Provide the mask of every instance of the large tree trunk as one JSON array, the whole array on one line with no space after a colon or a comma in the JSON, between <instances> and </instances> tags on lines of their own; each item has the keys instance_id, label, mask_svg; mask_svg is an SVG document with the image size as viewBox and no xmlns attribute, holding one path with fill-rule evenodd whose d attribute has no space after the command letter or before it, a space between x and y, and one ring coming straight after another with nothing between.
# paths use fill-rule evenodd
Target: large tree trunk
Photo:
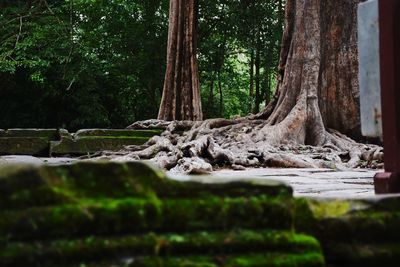
<instances>
[{"instance_id":1,"label":"large tree trunk","mask_svg":"<svg viewBox=\"0 0 400 267\"><path fill-rule=\"evenodd\" d=\"M168 39L167 64L162 98L159 112L158 119L170 121L175 120L202 120L202 112L198 71L198 66L196 54L197 46L197 0L170 0L169 30Z\"/></svg>"},{"instance_id":2,"label":"large tree trunk","mask_svg":"<svg viewBox=\"0 0 400 267\"><path fill-rule=\"evenodd\" d=\"M274 103L274 108L268 107L272 114L264 113L258 118L268 118L270 124L284 123L293 130L295 142L313 145L322 145L326 140L324 128L334 129L347 134L358 134L360 126L359 114L357 38L356 11L358 0L341 0L335 1L309 0L287 0L286 17L286 26L283 38L279 69L280 77L277 93L277 103Z\"/></svg>"},{"instance_id":3,"label":"large tree trunk","mask_svg":"<svg viewBox=\"0 0 400 267\"><path fill-rule=\"evenodd\" d=\"M339 132L352 134L357 133L359 128L358 95L358 78L356 10L359 0L287 0L284 31L280 58L278 87L274 97L266 108L261 113L240 119L232 120L217 119L191 124L179 122L169 124L162 136L153 138L146 146L144 150L133 147L129 149L130 157L151 158L155 163L164 168L187 172L198 172L211 170L213 166L227 165L238 169L249 166L302 167L321 167L344 168L360 166L368 166L376 160L381 161L383 157L382 149L378 146L359 144ZM141 123L132 125L133 128L151 125L151 121L148 125ZM177 130L188 129L182 136L177 136Z\"/></svg>"}]
</instances>

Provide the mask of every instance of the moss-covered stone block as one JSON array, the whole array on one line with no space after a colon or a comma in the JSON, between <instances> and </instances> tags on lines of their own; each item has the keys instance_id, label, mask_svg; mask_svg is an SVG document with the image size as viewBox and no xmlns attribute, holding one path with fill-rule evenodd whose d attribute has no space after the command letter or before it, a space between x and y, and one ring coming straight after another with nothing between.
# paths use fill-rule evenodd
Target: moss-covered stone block
<instances>
[{"instance_id":1,"label":"moss-covered stone block","mask_svg":"<svg viewBox=\"0 0 400 267\"><path fill-rule=\"evenodd\" d=\"M24 138L16 137L0 137L0 155L47 155L49 146L49 140L44 138L40 138L22 137Z\"/></svg>"},{"instance_id":2,"label":"moss-covered stone block","mask_svg":"<svg viewBox=\"0 0 400 267\"><path fill-rule=\"evenodd\" d=\"M51 155L64 155L68 154L73 155L82 155L107 150L113 151L122 149L124 146L135 145L141 145L148 141L153 136L161 134L161 131L157 130L124 130L126 129L119 130L97 129L89 129L85 130L81 130L72 135L64 130L60 132L61 141L51 141L50 150Z\"/></svg>"},{"instance_id":3,"label":"moss-covered stone block","mask_svg":"<svg viewBox=\"0 0 400 267\"><path fill-rule=\"evenodd\" d=\"M305 261L307 257L319 255L317 259L308 259L307 263L318 262L320 267L323 260L320 254L321 250L318 242L315 238L304 235L297 235L292 232L271 230L262 230L258 231L248 230L235 230L224 232L207 231L183 233L185 234L171 233L164 234L150 233L141 235L118 237L106 237L90 236L83 239L56 240L51 242L22 243L14 242L8 244L0 253L0 265L14 265L22 263L33 265L37 262L43 262L43 258L48 262L73 262L77 260L84 261L97 261L110 258L117 253L128 255L146 255L146 261L157 257L161 260L169 260L180 255L181 260L189 260L183 255L212 255L243 254L248 253L247 260L256 259L261 260L261 253L265 253L265 258L269 257L267 252L276 251L275 260L279 260L278 255L286 257L293 256L300 260ZM290 266L295 266L295 260ZM30 259L28 263L25 259ZM254 262L249 260L249 264ZM303 259L300 255L304 255Z\"/></svg>"},{"instance_id":4,"label":"moss-covered stone block","mask_svg":"<svg viewBox=\"0 0 400 267\"><path fill-rule=\"evenodd\" d=\"M398 230L400 227L400 197L388 197L366 200L327 200L295 199L295 227L298 231L310 234L317 237L323 248L327 262L341 266L397 266L400 261L400 234Z\"/></svg>"},{"instance_id":5,"label":"moss-covered stone block","mask_svg":"<svg viewBox=\"0 0 400 267\"><path fill-rule=\"evenodd\" d=\"M43 166L39 167L25 166L0 167L0 208L14 209L65 204L65 200L82 199L100 199L111 198L115 199L132 197L139 198L208 198L217 196L226 197L249 197L267 195L291 200L292 189L284 184L273 181L246 180L246 181L237 180L218 183L211 177L206 177L201 179L195 178L181 182L167 178L163 172L144 162L128 162L124 163L104 162L80 162L75 164L62 166Z\"/></svg>"},{"instance_id":6,"label":"moss-covered stone block","mask_svg":"<svg viewBox=\"0 0 400 267\"><path fill-rule=\"evenodd\" d=\"M57 129L10 129L6 131L0 131L0 155L49 155L49 142L52 140L56 140L57 136Z\"/></svg>"},{"instance_id":7,"label":"moss-covered stone block","mask_svg":"<svg viewBox=\"0 0 400 267\"><path fill-rule=\"evenodd\" d=\"M291 188L278 182L254 180L228 179L218 183L211 177L195 177L182 181L172 180L162 172L143 162L116 163L108 162L82 162L64 166L24 166L0 167L0 266L138 266L309 266L323 266L324 261L318 241L313 237L296 234L293 230L293 201ZM121 259L134 259L123 263Z\"/></svg>"},{"instance_id":8,"label":"moss-covered stone block","mask_svg":"<svg viewBox=\"0 0 400 267\"><path fill-rule=\"evenodd\" d=\"M21 211L0 212L0 233L6 233L8 240L34 240L45 236L49 238L56 238L79 237L87 235L93 235L133 233L139 233L153 230L166 232L170 231L177 232L212 229L253 228L290 229L292 223L290 211L284 204L268 197L238 198L216 198L195 200L179 199L152 200L130 199L107 201L95 201L81 202L77 204L42 208L34 208Z\"/></svg>"},{"instance_id":9,"label":"moss-covered stone block","mask_svg":"<svg viewBox=\"0 0 400 267\"><path fill-rule=\"evenodd\" d=\"M121 137L148 137L150 138L156 135L160 135L163 131L164 130L139 130L119 129L84 129L76 132L74 135L75 138L94 137L106 137L104 136L120 138Z\"/></svg>"}]
</instances>

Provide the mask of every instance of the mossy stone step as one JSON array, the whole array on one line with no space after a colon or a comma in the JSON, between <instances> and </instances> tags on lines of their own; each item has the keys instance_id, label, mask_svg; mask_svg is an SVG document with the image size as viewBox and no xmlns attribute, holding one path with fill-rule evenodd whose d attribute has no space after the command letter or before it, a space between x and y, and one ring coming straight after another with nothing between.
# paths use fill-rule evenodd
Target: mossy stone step
<instances>
[{"instance_id":1,"label":"mossy stone step","mask_svg":"<svg viewBox=\"0 0 400 267\"><path fill-rule=\"evenodd\" d=\"M159 135L163 132L160 130L139 130L117 129L87 129L78 131L74 134L70 134L65 130L60 130L60 134L61 140L57 141L52 141L50 144L50 155L83 155L89 153L93 153L106 150L110 150L113 151L122 149L126 146L133 145L141 145L147 142L152 136Z\"/></svg>"},{"instance_id":2,"label":"mossy stone step","mask_svg":"<svg viewBox=\"0 0 400 267\"><path fill-rule=\"evenodd\" d=\"M298 199L294 201L299 208L298 203L302 202L303 208L296 212L296 218L297 228L306 232L311 232L323 239L332 241L343 242L347 241L350 235L353 241L364 242L387 242L400 240L400 232L397 230L400 226L400 202L398 198L387 198L371 200L312 200ZM305 222L301 222L301 218L306 218ZM397 211L393 206L397 204Z\"/></svg>"},{"instance_id":3,"label":"mossy stone step","mask_svg":"<svg viewBox=\"0 0 400 267\"><path fill-rule=\"evenodd\" d=\"M399 266L400 252L400 245L398 240L391 243L381 243L377 242L365 243L354 241L343 243L331 242L333 243L327 242L325 245L325 250L328 251L327 256L327 261L338 266L374 267L376 266L395 267Z\"/></svg>"},{"instance_id":4,"label":"mossy stone step","mask_svg":"<svg viewBox=\"0 0 400 267\"><path fill-rule=\"evenodd\" d=\"M138 198L151 198L156 197L161 199L166 198L205 198L215 196L238 197L267 195L290 199L293 193L291 188L278 182L253 180L230 180L216 184L213 178L208 177L202 178L195 178L183 182L172 180L166 177L164 173L148 164L141 162L115 163L109 162L80 162L75 164L63 166L43 166L39 167L23 166L0 167L0 209L22 209L37 206L46 206L75 203L80 199L98 199L111 198L115 199L131 197Z\"/></svg>"},{"instance_id":5,"label":"mossy stone step","mask_svg":"<svg viewBox=\"0 0 400 267\"><path fill-rule=\"evenodd\" d=\"M82 262L70 264L62 263L57 263L37 262L28 266L37 267L122 267L203 267L320 267L325 266L322 253L312 252L299 254L272 252L265 252L263 253L253 253L233 255L229 254L215 255L210 256L204 255L192 255L177 257L170 257L148 256L135 255L130 258L120 258L112 261L94 262ZM19 265L4 265L4 267L22 267Z\"/></svg>"},{"instance_id":6,"label":"mossy stone step","mask_svg":"<svg viewBox=\"0 0 400 267\"><path fill-rule=\"evenodd\" d=\"M11 155L9 154L18 155L48 155L49 149L49 141L57 139L57 129L10 129L5 131L0 131L0 155Z\"/></svg>"},{"instance_id":7,"label":"mossy stone step","mask_svg":"<svg viewBox=\"0 0 400 267\"><path fill-rule=\"evenodd\" d=\"M119 129L83 129L85 130L80 130L78 131L73 135L75 139L78 139L86 137L117 137L115 138L122 137L126 138L129 137L146 137L150 138L156 135L160 135L163 131L164 130L139 130Z\"/></svg>"},{"instance_id":8,"label":"mossy stone step","mask_svg":"<svg viewBox=\"0 0 400 267\"><path fill-rule=\"evenodd\" d=\"M174 233L164 234L149 233L144 235L106 238L89 236L84 239L74 240L59 240L48 242L18 243L10 243L0 251L0 266L16 266L23 263L32 266L39 262L65 263L98 261L112 259L119 255L127 257L134 257L138 255L149 257L157 257L161 260L167 257L173 257L189 255L231 255L249 253L260 253L274 252L283 256L294 255L313 255L322 254L318 241L312 237L304 235L298 235L291 232L263 230L259 231L247 230L237 230L229 232L197 232L181 234Z\"/></svg>"},{"instance_id":9,"label":"mossy stone step","mask_svg":"<svg viewBox=\"0 0 400 267\"><path fill-rule=\"evenodd\" d=\"M321 242L327 262L331 263L337 266L397 266L400 261L400 198L396 196L394 197L387 197L368 200L321 200L299 199L294 200L295 212L294 220L297 231L313 235Z\"/></svg>"},{"instance_id":10,"label":"mossy stone step","mask_svg":"<svg viewBox=\"0 0 400 267\"><path fill-rule=\"evenodd\" d=\"M310 237L289 232L293 229L292 189L280 183L255 180L228 179L223 182L217 182L211 177L192 178L182 181L171 180L158 170L143 162L118 163L104 162L81 162L65 166L21 166L3 167L0 171L0 266L63 266L82 266L81 264L97 264L101 266L103 260L110 261L124 257L132 257L134 261L121 266L310 266L323 266L323 258L317 241Z\"/></svg>"},{"instance_id":11,"label":"mossy stone step","mask_svg":"<svg viewBox=\"0 0 400 267\"><path fill-rule=\"evenodd\" d=\"M9 129L7 130L0 130L0 138L6 137L11 138L23 138L27 137L36 138L43 138L49 140L54 140L57 138L58 134L58 130L56 129Z\"/></svg>"},{"instance_id":12,"label":"mossy stone step","mask_svg":"<svg viewBox=\"0 0 400 267\"><path fill-rule=\"evenodd\" d=\"M81 130L74 134L69 133L66 129L10 129L6 130L0 130L0 155L31 155L38 156L61 155L83 155L89 153L93 153L106 150L119 150L128 145L141 145L148 141L151 137L162 134L162 130L139 130L117 129L89 129Z\"/></svg>"},{"instance_id":13,"label":"mossy stone step","mask_svg":"<svg viewBox=\"0 0 400 267\"><path fill-rule=\"evenodd\" d=\"M290 203L281 199L273 198L266 196L258 197L224 198L219 197L195 199L169 199L161 200L156 198L152 199L97 200L86 203L81 201L74 205L70 205L40 208L34 208L18 211L0 211L0 236L5 237L6 241L13 240L29 240L74 237L81 237L87 235L102 235L136 233L147 231L173 231L178 232L213 229L254 228L291 229L292 223Z\"/></svg>"},{"instance_id":14,"label":"mossy stone step","mask_svg":"<svg viewBox=\"0 0 400 267\"><path fill-rule=\"evenodd\" d=\"M49 140L44 138L39 137L39 138L26 137L20 138L22 137L0 137L0 155L48 155Z\"/></svg>"}]
</instances>

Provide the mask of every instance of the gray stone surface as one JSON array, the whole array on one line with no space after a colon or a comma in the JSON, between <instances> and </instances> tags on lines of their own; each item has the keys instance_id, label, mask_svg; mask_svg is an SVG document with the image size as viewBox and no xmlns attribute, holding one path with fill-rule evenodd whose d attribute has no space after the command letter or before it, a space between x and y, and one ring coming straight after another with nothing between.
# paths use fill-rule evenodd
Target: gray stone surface
<instances>
[{"instance_id":1,"label":"gray stone surface","mask_svg":"<svg viewBox=\"0 0 400 267\"><path fill-rule=\"evenodd\" d=\"M294 196L301 197L313 197L336 198L367 198L375 196L374 189L373 178L377 171L369 170L361 170L361 169L345 171L337 171L326 169L280 169L263 168L259 169L251 169L244 171L239 171L223 170L212 173L217 177L241 176L265 179L271 179L287 183L293 187L294 191Z\"/></svg>"},{"instance_id":2,"label":"gray stone surface","mask_svg":"<svg viewBox=\"0 0 400 267\"><path fill-rule=\"evenodd\" d=\"M382 131L381 107L380 68L380 55L379 51L380 47L379 40L379 15L378 0L371 0L358 5L358 38L359 60L360 69L359 73L360 89L361 111L361 119L363 135L371 137L382 137Z\"/></svg>"},{"instance_id":3,"label":"gray stone surface","mask_svg":"<svg viewBox=\"0 0 400 267\"><path fill-rule=\"evenodd\" d=\"M241 171L225 170L214 171L212 175L219 179L233 179L237 178L275 180L283 182L293 187L294 191L294 196L299 197L330 198L342 198L346 199L363 198L368 198L375 197L373 181L373 178L377 171L360 169L345 171L336 171L328 169L287 169L265 168L249 169ZM169 175L179 179L185 179L185 176L169 173Z\"/></svg>"}]
</instances>

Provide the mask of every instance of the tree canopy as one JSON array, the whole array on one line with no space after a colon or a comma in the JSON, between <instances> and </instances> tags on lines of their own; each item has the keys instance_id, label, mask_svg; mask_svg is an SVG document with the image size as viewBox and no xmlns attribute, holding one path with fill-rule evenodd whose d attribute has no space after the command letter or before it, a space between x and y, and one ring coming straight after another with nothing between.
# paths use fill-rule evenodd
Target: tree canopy
<instances>
[{"instance_id":1,"label":"tree canopy","mask_svg":"<svg viewBox=\"0 0 400 267\"><path fill-rule=\"evenodd\" d=\"M68 0L4 1L0 2L0 111L0 128L19 127L65 127L72 130L84 127L125 127L134 121L157 117L165 71L169 5L167 0L126 0L118 1ZM222 117L229 118L256 110L258 104L262 107L274 90L283 20L283 2L271 0L200 0L199 5L199 46L198 53L201 90L205 118Z\"/></svg>"}]
</instances>

